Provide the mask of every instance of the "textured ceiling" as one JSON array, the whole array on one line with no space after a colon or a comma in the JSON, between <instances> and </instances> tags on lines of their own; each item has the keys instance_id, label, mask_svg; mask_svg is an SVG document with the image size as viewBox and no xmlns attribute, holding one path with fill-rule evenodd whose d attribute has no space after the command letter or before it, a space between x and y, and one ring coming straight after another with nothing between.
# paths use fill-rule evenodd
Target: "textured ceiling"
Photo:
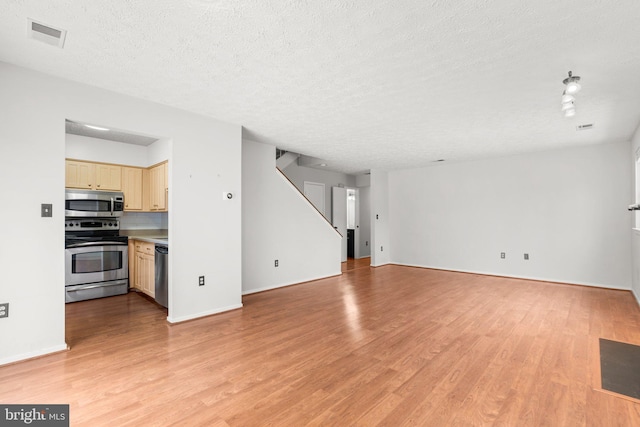
<instances>
[{"instance_id":1,"label":"textured ceiling","mask_svg":"<svg viewBox=\"0 0 640 427\"><path fill-rule=\"evenodd\" d=\"M334 1L195 0L25 1L0 0L0 60L73 80L181 108L245 126L247 139L269 143L284 149L327 160L331 168L352 173L374 168L391 169L424 166L438 159L461 160L630 139L640 120L640 2L636 0L439 1L410 0ZM63 50L26 37L27 17L68 31ZM582 77L582 90L577 96L577 116L568 120L560 114L561 83L569 70ZM575 126L594 122L594 129L577 132Z\"/></svg>"}]
</instances>

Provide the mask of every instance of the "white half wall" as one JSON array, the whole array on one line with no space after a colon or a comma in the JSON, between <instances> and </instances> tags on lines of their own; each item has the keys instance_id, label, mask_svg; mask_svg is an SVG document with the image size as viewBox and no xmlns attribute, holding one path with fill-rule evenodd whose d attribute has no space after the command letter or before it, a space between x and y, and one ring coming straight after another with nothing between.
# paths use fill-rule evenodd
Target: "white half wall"
<instances>
[{"instance_id":1,"label":"white half wall","mask_svg":"<svg viewBox=\"0 0 640 427\"><path fill-rule=\"evenodd\" d=\"M624 289L631 289L631 237L632 215L626 210L632 199L632 173L629 158L630 146L629 142L583 147L463 163L441 164L427 168L389 172L390 230L393 262L402 264ZM506 259L499 258L501 251L506 253ZM529 254L529 261L524 261L524 252Z\"/></svg>"},{"instance_id":2,"label":"white half wall","mask_svg":"<svg viewBox=\"0 0 640 427\"><path fill-rule=\"evenodd\" d=\"M170 244L169 269L169 321L180 321L241 306L241 209L240 196L231 201L222 200L222 192L241 193L241 127L165 106L57 78L0 62L0 175L5 183L16 183L3 186L2 197L21 209L0 209L0 221L10 225L2 236L11 245L0 245L0 269L3 275L0 285L0 301L10 303L10 317L0 321L0 336L8 338L0 348L0 364L6 363L66 348L65 339L64 269L64 228L65 118L146 134L166 136L172 140L169 173L169 234ZM52 203L53 218L40 218L40 203ZM206 274L207 286L199 287L197 277Z\"/></svg>"},{"instance_id":3,"label":"white half wall","mask_svg":"<svg viewBox=\"0 0 640 427\"><path fill-rule=\"evenodd\" d=\"M389 208L389 176L387 171L372 170L370 179L371 215L371 266L381 266L391 262L391 255L392 243L390 239L390 231L389 229L391 212Z\"/></svg>"},{"instance_id":4,"label":"white half wall","mask_svg":"<svg viewBox=\"0 0 640 427\"><path fill-rule=\"evenodd\" d=\"M242 292L247 294L341 274L341 238L326 220L276 168L275 147L268 145L245 140L242 145L242 184L243 200L242 223ZM275 267L275 260L278 260L279 266Z\"/></svg>"}]
</instances>

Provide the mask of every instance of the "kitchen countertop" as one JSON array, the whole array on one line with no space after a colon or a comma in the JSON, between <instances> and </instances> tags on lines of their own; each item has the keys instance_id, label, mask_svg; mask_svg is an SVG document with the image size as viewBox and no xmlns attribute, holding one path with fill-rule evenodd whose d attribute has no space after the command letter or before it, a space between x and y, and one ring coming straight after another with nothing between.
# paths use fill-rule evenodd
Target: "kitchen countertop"
<instances>
[{"instance_id":1,"label":"kitchen countertop","mask_svg":"<svg viewBox=\"0 0 640 427\"><path fill-rule=\"evenodd\" d=\"M156 244L168 246L168 230L164 229L136 229L132 230L120 230L120 235L127 236L131 240L138 240Z\"/></svg>"}]
</instances>

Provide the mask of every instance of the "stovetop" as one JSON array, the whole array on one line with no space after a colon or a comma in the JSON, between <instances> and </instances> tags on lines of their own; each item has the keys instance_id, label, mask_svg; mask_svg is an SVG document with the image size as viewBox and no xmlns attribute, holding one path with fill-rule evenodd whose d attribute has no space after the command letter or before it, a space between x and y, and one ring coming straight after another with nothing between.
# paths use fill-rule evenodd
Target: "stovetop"
<instances>
[{"instance_id":1,"label":"stovetop","mask_svg":"<svg viewBox=\"0 0 640 427\"><path fill-rule=\"evenodd\" d=\"M93 242L97 243L102 242L113 242L117 244L126 244L128 240L128 236L119 236L119 220L111 218L65 218L65 248L75 245Z\"/></svg>"}]
</instances>

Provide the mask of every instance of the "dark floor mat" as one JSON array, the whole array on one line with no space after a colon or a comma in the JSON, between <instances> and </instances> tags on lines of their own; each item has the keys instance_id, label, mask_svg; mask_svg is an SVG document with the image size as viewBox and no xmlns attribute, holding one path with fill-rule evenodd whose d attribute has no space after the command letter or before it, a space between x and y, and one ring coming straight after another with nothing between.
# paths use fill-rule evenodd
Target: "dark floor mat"
<instances>
[{"instance_id":1,"label":"dark floor mat","mask_svg":"<svg viewBox=\"0 0 640 427\"><path fill-rule=\"evenodd\" d=\"M601 380L603 389L631 397L636 399L640 399L640 346L600 338L600 354Z\"/></svg>"}]
</instances>

